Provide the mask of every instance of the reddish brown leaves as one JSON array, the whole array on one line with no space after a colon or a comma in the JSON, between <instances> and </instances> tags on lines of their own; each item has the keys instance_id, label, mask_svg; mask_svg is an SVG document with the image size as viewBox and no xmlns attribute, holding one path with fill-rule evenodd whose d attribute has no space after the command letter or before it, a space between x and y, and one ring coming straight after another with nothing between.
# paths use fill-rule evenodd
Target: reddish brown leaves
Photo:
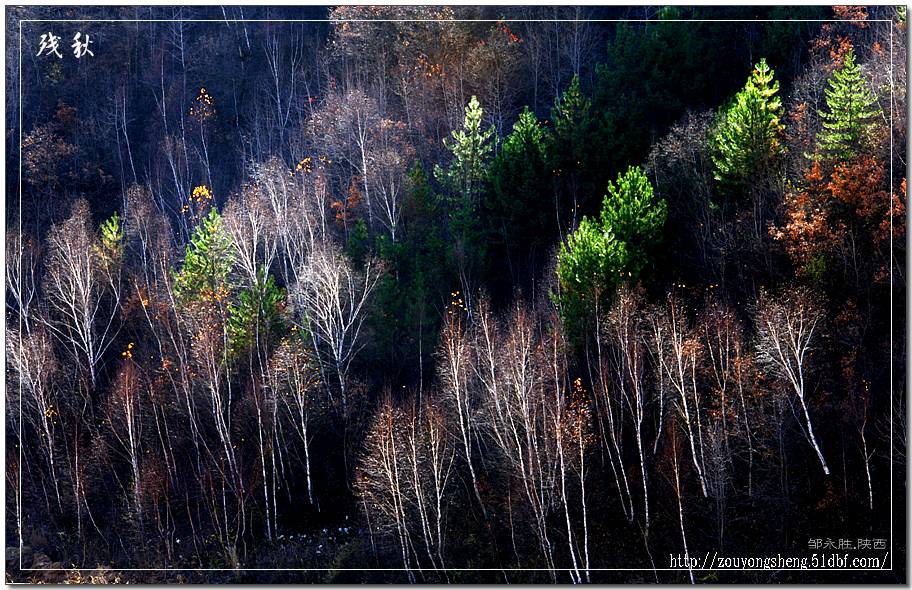
<instances>
[{"instance_id":1,"label":"reddish brown leaves","mask_svg":"<svg viewBox=\"0 0 912 590\"><path fill-rule=\"evenodd\" d=\"M873 253L881 252L891 238L901 237L905 231L905 179L897 193L890 196L884 163L871 156L862 156L851 161L837 163L827 179L819 162L815 161L805 174L803 186L789 191L784 195L785 219L783 225L770 227L770 235L782 244L802 275L809 270L808 265L821 255L865 249ZM882 268L875 273L875 277L881 278L885 275Z\"/></svg>"},{"instance_id":2,"label":"reddish brown leaves","mask_svg":"<svg viewBox=\"0 0 912 590\"><path fill-rule=\"evenodd\" d=\"M361 198L361 193L358 184L360 181L360 177L354 176L348 189L347 196L343 199L333 201L330 206L335 213L335 221L340 228L344 228L355 219L355 210L360 202Z\"/></svg>"}]
</instances>

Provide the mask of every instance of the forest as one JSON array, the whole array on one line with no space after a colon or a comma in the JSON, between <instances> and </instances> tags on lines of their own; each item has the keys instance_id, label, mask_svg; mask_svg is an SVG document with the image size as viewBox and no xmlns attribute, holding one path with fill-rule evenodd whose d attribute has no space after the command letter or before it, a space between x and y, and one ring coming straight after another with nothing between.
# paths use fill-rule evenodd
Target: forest
<instances>
[{"instance_id":1,"label":"forest","mask_svg":"<svg viewBox=\"0 0 912 590\"><path fill-rule=\"evenodd\" d=\"M279 7L237 6L6 7L5 462L6 582L671 583L906 583L906 11L894 6Z\"/></svg>"}]
</instances>

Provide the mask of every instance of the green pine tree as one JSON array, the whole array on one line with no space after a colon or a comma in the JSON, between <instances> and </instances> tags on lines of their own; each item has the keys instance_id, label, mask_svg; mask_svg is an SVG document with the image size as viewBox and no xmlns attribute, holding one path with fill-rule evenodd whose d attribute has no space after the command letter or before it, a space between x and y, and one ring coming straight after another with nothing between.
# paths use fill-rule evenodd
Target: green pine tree
<instances>
[{"instance_id":1,"label":"green pine tree","mask_svg":"<svg viewBox=\"0 0 912 590\"><path fill-rule=\"evenodd\" d=\"M817 136L818 148L823 155L842 161L850 160L869 138L872 128L882 111L877 105L877 97L869 88L859 66L856 62L853 49L849 49L845 57L842 67L836 69L828 82L829 87L825 89L826 109L819 112L823 120L823 129Z\"/></svg>"},{"instance_id":2,"label":"green pine tree","mask_svg":"<svg viewBox=\"0 0 912 590\"><path fill-rule=\"evenodd\" d=\"M610 228L606 228L596 220L584 216L577 229L569 235L565 243L561 244L558 255L557 274L560 286L559 306L566 334L583 334L599 307L605 303L619 281L619 270L626 256L624 245L616 239Z\"/></svg>"},{"instance_id":3,"label":"green pine tree","mask_svg":"<svg viewBox=\"0 0 912 590\"><path fill-rule=\"evenodd\" d=\"M556 138L565 160L570 168L575 168L584 160L592 146L586 144L584 140L588 139L593 125L591 100L582 93L579 77L574 75L569 86L555 102L552 112L552 116Z\"/></svg>"},{"instance_id":4,"label":"green pine tree","mask_svg":"<svg viewBox=\"0 0 912 590\"><path fill-rule=\"evenodd\" d=\"M362 265L370 249L370 239L367 225L363 218L359 218L355 222L353 227L348 234L346 246L349 257L356 265Z\"/></svg>"},{"instance_id":5,"label":"green pine tree","mask_svg":"<svg viewBox=\"0 0 912 590\"><path fill-rule=\"evenodd\" d=\"M526 108L503 143L499 153L492 162L490 168L490 189L486 198L487 227L493 249L492 257L503 262L500 269L491 269L496 273L501 269L517 270L515 266L527 259L527 253L533 250L546 250L556 232L553 213L554 205L550 189L548 162L550 135L547 128L538 121L535 115ZM504 272L499 275L509 279L509 274Z\"/></svg>"},{"instance_id":6,"label":"green pine tree","mask_svg":"<svg viewBox=\"0 0 912 590\"><path fill-rule=\"evenodd\" d=\"M637 280L648 263L650 253L660 239L667 213L665 200L655 200L653 188L644 173L637 167L630 167L627 172L618 176L617 183L609 183L608 194L604 197L602 211L597 221L584 216L579 226L561 246L558 254L557 273L561 289L559 304L568 333L582 333L598 311L606 308L619 283Z\"/></svg>"},{"instance_id":7,"label":"green pine tree","mask_svg":"<svg viewBox=\"0 0 912 590\"><path fill-rule=\"evenodd\" d=\"M223 301L230 293L229 280L233 264L230 238L224 229L220 214L213 207L196 227L186 248L184 261L180 271L174 273L174 292L179 304L207 301Z\"/></svg>"},{"instance_id":8,"label":"green pine tree","mask_svg":"<svg viewBox=\"0 0 912 590\"><path fill-rule=\"evenodd\" d=\"M436 310L441 301L449 294L451 276L447 267L447 242L444 236L444 225L441 221L440 200L430 186L428 177L420 163L416 162L409 173L406 198L403 209L401 238L394 242L387 235L379 236L377 252L389 272L384 273L377 287L373 306L371 347L377 356L375 361L388 367L391 373L412 375L419 378L427 377L432 363L440 317Z\"/></svg>"},{"instance_id":9,"label":"green pine tree","mask_svg":"<svg viewBox=\"0 0 912 590\"><path fill-rule=\"evenodd\" d=\"M463 128L452 131L452 141L443 142L453 155L449 168L435 167L435 176L451 197L448 214L450 241L449 260L469 301L477 286L477 282L483 273L486 256L486 244L478 210L487 177L487 166L493 150L494 128L482 129L483 110L476 97L472 96L466 108Z\"/></svg>"},{"instance_id":10,"label":"green pine tree","mask_svg":"<svg viewBox=\"0 0 912 590\"><path fill-rule=\"evenodd\" d=\"M284 323L282 315L285 299L284 289L277 287L272 276L267 274L265 268L260 268L255 283L240 292L237 303L229 304L229 312L228 323L229 349L234 356L255 346L264 344L278 337L284 329Z\"/></svg>"},{"instance_id":11,"label":"green pine tree","mask_svg":"<svg viewBox=\"0 0 912 590\"><path fill-rule=\"evenodd\" d=\"M755 67L744 88L738 92L728 107L721 111L712 130L711 141L715 177L725 189L734 190L742 189L753 178L763 173L772 159L783 150L781 139L784 127L780 120L783 111L780 99L776 96L780 85L774 78L774 72L762 58Z\"/></svg>"},{"instance_id":12,"label":"green pine tree","mask_svg":"<svg viewBox=\"0 0 912 590\"><path fill-rule=\"evenodd\" d=\"M472 96L465 109L464 128L451 131L452 141L443 140L453 157L449 167L445 170L435 166L435 175L439 182L456 196L462 198L466 203L474 204L483 189L486 167L492 151L494 131L493 126L483 131L482 126L483 110L476 97Z\"/></svg>"},{"instance_id":13,"label":"green pine tree","mask_svg":"<svg viewBox=\"0 0 912 590\"><path fill-rule=\"evenodd\" d=\"M667 215L667 206L664 200L655 198L653 188L644 172L638 167L630 166L625 174L618 174L617 183L609 182L608 193L604 198L600 218L603 227L610 228L612 233L624 246L625 257L618 271L625 280L636 280L648 262L650 253L661 238L661 234Z\"/></svg>"},{"instance_id":14,"label":"green pine tree","mask_svg":"<svg viewBox=\"0 0 912 590\"><path fill-rule=\"evenodd\" d=\"M561 197L560 213L562 220L567 218L575 220L580 214L591 210L592 198L597 195L594 180L601 176L598 156L600 144L597 133L596 120L593 114L591 100L583 94L578 76L574 76L569 86L555 102L551 112L554 131L550 159L557 189ZM563 216L569 211L568 218Z\"/></svg>"},{"instance_id":15,"label":"green pine tree","mask_svg":"<svg viewBox=\"0 0 912 590\"><path fill-rule=\"evenodd\" d=\"M123 253L124 239L124 235L123 228L118 214L116 211L111 217L103 222L100 227L100 239L96 250L104 267L109 268L119 262Z\"/></svg>"}]
</instances>

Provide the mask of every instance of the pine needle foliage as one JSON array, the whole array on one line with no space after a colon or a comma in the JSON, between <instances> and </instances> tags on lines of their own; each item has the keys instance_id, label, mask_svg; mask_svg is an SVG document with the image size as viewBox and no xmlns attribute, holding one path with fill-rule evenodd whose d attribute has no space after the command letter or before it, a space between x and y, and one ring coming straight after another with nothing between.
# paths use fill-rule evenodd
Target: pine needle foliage
<instances>
[{"instance_id":1,"label":"pine needle foliage","mask_svg":"<svg viewBox=\"0 0 912 590\"><path fill-rule=\"evenodd\" d=\"M180 270L174 273L174 291L179 303L187 303L193 301L220 301L228 295L228 282L232 267L232 246L230 238L224 229L221 216L216 209L212 208L196 227L186 248L184 262Z\"/></svg>"},{"instance_id":2,"label":"pine needle foliage","mask_svg":"<svg viewBox=\"0 0 912 590\"><path fill-rule=\"evenodd\" d=\"M823 129L817 136L818 148L822 155L841 161L847 161L854 157L869 138L876 119L883 112L877 105L877 97L870 89L855 58L854 51L850 48L845 57L842 66L834 71L825 90L826 108L820 112L823 122Z\"/></svg>"},{"instance_id":3,"label":"pine needle foliage","mask_svg":"<svg viewBox=\"0 0 912 590\"><path fill-rule=\"evenodd\" d=\"M784 128L780 119L783 112L781 101L777 95L780 83L774 79L774 72L762 58L754 69L742 90L738 92L728 107L719 113L711 135L712 158L714 165L714 176L724 191L735 191L745 188L751 180L767 170L772 159L783 151L781 140Z\"/></svg>"}]
</instances>

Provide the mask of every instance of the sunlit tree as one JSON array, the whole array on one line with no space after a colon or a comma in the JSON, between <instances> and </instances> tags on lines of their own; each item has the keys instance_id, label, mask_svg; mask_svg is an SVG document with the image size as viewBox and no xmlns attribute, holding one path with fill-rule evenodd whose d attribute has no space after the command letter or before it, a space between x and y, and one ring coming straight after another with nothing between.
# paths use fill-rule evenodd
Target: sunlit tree
<instances>
[{"instance_id":1,"label":"sunlit tree","mask_svg":"<svg viewBox=\"0 0 912 590\"><path fill-rule=\"evenodd\" d=\"M780 83L774 79L774 73L763 58L755 67L743 89L737 93L730 105L720 112L712 132L711 139L715 169L715 178L726 187L742 189L759 176L769 173L770 160L782 151L782 135L784 127L780 120L783 108L777 95Z\"/></svg>"},{"instance_id":2,"label":"sunlit tree","mask_svg":"<svg viewBox=\"0 0 912 590\"><path fill-rule=\"evenodd\" d=\"M872 130L882 112L877 103L877 98L856 61L854 50L850 48L844 58L842 65L834 71L825 91L826 101L826 108L820 111L820 115L823 119L823 130L817 135L818 147L826 156L841 160L849 159L858 152L871 137Z\"/></svg>"}]
</instances>

